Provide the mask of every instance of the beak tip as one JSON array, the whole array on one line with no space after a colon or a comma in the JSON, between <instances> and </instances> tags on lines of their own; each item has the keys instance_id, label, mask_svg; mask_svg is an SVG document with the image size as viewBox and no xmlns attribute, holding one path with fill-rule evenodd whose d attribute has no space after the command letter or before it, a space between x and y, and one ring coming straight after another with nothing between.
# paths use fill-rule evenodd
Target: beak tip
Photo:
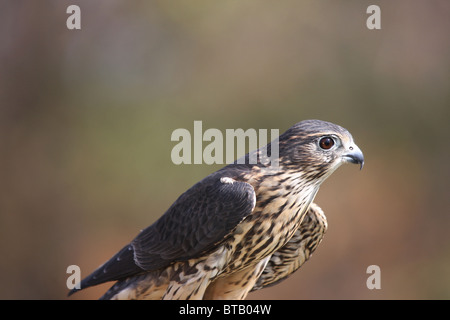
<instances>
[{"instance_id":1,"label":"beak tip","mask_svg":"<svg viewBox=\"0 0 450 320\"><path fill-rule=\"evenodd\" d=\"M361 171L364 166L364 157L362 152L360 149L356 147L357 150L353 150L353 151L344 155L344 160L351 163L360 165L360 169Z\"/></svg>"}]
</instances>

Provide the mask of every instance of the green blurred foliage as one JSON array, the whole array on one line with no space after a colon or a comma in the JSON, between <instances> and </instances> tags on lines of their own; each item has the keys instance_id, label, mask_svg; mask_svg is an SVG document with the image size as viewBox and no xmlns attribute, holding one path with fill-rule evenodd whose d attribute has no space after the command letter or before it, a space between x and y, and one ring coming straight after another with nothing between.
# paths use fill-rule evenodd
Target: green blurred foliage
<instances>
[{"instance_id":1,"label":"green blurred foliage","mask_svg":"<svg viewBox=\"0 0 450 320\"><path fill-rule=\"evenodd\" d=\"M376 1L381 8L382 30L367 30L366 25L368 1L104 1L75 1L81 8L82 30L74 31L66 29L66 9L72 2L16 0L0 2L0 204L0 299L66 299L66 266L77 263L85 276L106 260L144 228L157 219L184 190L221 165L174 165L170 159L172 131L180 127L193 131L193 120L203 120L203 128L286 129L299 120L314 118L335 122L349 129L366 156L366 166L360 173L352 167L342 168L325 183L316 200L329 217L329 232L311 260L287 282L249 295L254 299L373 299L450 299L449 175L450 71L450 4L446 1ZM368 290L366 268L373 263L382 267L382 290ZM98 298L108 285L77 293L75 298Z\"/></svg>"}]
</instances>

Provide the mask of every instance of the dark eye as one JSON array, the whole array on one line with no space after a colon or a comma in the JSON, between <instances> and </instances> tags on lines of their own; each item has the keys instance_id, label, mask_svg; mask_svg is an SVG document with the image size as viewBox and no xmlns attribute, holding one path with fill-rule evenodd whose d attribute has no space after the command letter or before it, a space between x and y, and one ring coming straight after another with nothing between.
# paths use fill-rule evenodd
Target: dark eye
<instances>
[{"instance_id":1,"label":"dark eye","mask_svg":"<svg viewBox=\"0 0 450 320\"><path fill-rule=\"evenodd\" d=\"M327 150L334 146L334 142L333 138L329 137L324 137L320 139L319 144L319 145L322 149Z\"/></svg>"}]
</instances>

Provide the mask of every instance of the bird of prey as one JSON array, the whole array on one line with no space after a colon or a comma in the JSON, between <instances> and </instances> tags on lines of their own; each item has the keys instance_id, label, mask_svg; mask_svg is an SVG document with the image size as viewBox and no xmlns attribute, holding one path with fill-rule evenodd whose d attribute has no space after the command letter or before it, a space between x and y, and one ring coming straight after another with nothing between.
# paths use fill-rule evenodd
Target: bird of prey
<instances>
[{"instance_id":1,"label":"bird of prey","mask_svg":"<svg viewBox=\"0 0 450 320\"><path fill-rule=\"evenodd\" d=\"M299 268L310 256L320 242L327 228L327 223L323 212L313 201L323 181L328 177L343 163L365 164L363 154L347 130L335 124L319 120L305 120L294 125L278 137L279 159L277 168L268 163L258 160L255 164L234 162L209 175L184 192L157 221L142 231L125 247L81 282L80 289L73 289L69 294L85 288L109 281L117 281L100 299L245 299L248 293L280 282ZM255 151L259 156L262 148ZM271 142L266 147L269 151Z\"/></svg>"}]
</instances>

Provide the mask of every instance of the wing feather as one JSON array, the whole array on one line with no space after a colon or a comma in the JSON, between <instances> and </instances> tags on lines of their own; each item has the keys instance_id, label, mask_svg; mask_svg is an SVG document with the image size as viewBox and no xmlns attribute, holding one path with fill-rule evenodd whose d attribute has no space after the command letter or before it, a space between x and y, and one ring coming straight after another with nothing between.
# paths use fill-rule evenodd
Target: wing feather
<instances>
[{"instance_id":1,"label":"wing feather","mask_svg":"<svg viewBox=\"0 0 450 320\"><path fill-rule=\"evenodd\" d=\"M73 289L69 295L81 289L109 281L117 280L148 271L165 267L177 261L182 261L197 257L213 249L219 244L224 241L240 222L252 212L255 206L255 193L253 188L250 184L229 179L223 181L223 175L212 174L193 186L180 196L159 220L139 233L133 241L82 281L79 289Z\"/></svg>"},{"instance_id":2,"label":"wing feather","mask_svg":"<svg viewBox=\"0 0 450 320\"><path fill-rule=\"evenodd\" d=\"M147 270L154 270L168 265L174 262L194 258L214 248L226 238L243 219L253 211L255 204L255 193L253 188L249 183L235 181L225 183L218 177L212 177L195 185L180 197L157 222L141 232L132 242L136 264L141 268Z\"/></svg>"}]
</instances>

